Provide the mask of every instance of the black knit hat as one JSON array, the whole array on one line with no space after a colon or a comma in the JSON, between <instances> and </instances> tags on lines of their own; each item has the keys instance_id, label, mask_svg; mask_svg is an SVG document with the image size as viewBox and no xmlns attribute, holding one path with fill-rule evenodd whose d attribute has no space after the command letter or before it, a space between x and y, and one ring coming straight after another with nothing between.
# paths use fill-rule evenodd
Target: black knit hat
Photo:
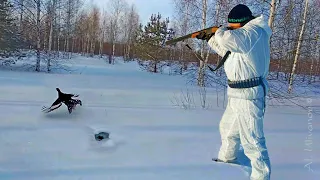
<instances>
[{"instance_id":1,"label":"black knit hat","mask_svg":"<svg viewBox=\"0 0 320 180\"><path fill-rule=\"evenodd\" d=\"M231 10L228 16L228 22L231 23L242 23L247 22L254 18L251 11L247 6L242 4L238 4Z\"/></svg>"}]
</instances>

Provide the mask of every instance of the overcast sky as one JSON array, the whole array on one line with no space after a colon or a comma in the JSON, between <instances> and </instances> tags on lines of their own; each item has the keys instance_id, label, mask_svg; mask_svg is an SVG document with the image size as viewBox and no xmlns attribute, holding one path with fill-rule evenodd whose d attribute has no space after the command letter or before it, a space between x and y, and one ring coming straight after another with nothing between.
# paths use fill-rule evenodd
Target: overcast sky
<instances>
[{"instance_id":1,"label":"overcast sky","mask_svg":"<svg viewBox=\"0 0 320 180\"><path fill-rule=\"evenodd\" d=\"M172 17L174 7L173 6L173 1L171 0L126 0L129 4L133 3L136 5L138 13L139 13L141 22L144 24L148 21L152 13L157 15L158 11L162 16L163 18L168 17L171 19ZM98 7L107 9L108 1L109 0L85 0L86 3L92 2L98 5Z\"/></svg>"}]
</instances>

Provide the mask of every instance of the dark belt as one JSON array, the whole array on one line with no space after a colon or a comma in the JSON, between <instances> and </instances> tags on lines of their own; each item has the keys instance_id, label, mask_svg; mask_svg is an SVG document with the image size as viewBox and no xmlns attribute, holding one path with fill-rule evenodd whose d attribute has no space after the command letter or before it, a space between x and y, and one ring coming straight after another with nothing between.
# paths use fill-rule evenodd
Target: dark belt
<instances>
[{"instance_id":1,"label":"dark belt","mask_svg":"<svg viewBox=\"0 0 320 180\"><path fill-rule=\"evenodd\" d=\"M230 88L249 88L261 85L263 82L261 77L256 77L258 78L246 79L248 80L232 81L228 80L228 84Z\"/></svg>"},{"instance_id":2,"label":"dark belt","mask_svg":"<svg viewBox=\"0 0 320 180\"><path fill-rule=\"evenodd\" d=\"M228 86L231 88L241 88L239 89L246 88L250 88L262 85L263 87L265 97L266 95L266 91L265 86L263 82L263 78L261 77L255 77L257 78L247 79L248 80L232 81L228 80Z\"/></svg>"},{"instance_id":3,"label":"dark belt","mask_svg":"<svg viewBox=\"0 0 320 180\"><path fill-rule=\"evenodd\" d=\"M263 88L264 93L264 97L266 97L266 87L263 81L263 78L261 77L256 77L258 78L246 79L248 80L232 81L228 80L228 84L230 88L241 88L239 89L246 88L251 88L253 87L260 86L260 84ZM266 103L264 100L264 105L263 112L265 112Z\"/></svg>"}]
</instances>

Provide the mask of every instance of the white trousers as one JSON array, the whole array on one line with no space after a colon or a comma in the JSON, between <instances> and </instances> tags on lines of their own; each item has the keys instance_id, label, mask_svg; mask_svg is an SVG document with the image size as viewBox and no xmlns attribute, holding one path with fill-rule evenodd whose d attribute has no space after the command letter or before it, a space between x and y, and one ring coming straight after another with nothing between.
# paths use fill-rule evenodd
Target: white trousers
<instances>
[{"instance_id":1,"label":"white trousers","mask_svg":"<svg viewBox=\"0 0 320 180\"><path fill-rule=\"evenodd\" d=\"M263 129L264 107L264 99L249 100L243 99L232 98L228 98L228 104L224 113L219 127L222 143L219 153L218 158L223 161L233 161L237 159L236 155L237 155L239 148L240 142L244 150L244 154L250 159L252 168L251 180L269 180L271 173L271 167L265 140Z\"/></svg>"}]
</instances>

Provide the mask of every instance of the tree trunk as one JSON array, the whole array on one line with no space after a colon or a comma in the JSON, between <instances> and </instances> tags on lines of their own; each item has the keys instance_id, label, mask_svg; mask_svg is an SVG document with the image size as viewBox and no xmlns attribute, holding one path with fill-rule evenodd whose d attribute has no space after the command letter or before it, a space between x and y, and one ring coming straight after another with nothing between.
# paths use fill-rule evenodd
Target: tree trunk
<instances>
[{"instance_id":1,"label":"tree trunk","mask_svg":"<svg viewBox=\"0 0 320 180\"><path fill-rule=\"evenodd\" d=\"M292 69L290 77L289 84L288 93L290 93L292 92L294 75L296 70L297 62L299 58L301 46L304 32L306 21L307 14L308 8L308 0L305 0L305 8L304 10L303 21L300 33L296 50L296 52Z\"/></svg>"},{"instance_id":2,"label":"tree trunk","mask_svg":"<svg viewBox=\"0 0 320 180\"><path fill-rule=\"evenodd\" d=\"M50 3L51 8L50 15L50 27L49 38L48 49L49 57L47 63L47 71L50 72L50 64L52 52L52 48L53 34L53 27L54 13L55 15L54 11L55 13L56 0L53 0L53 2L52 7Z\"/></svg>"},{"instance_id":3,"label":"tree trunk","mask_svg":"<svg viewBox=\"0 0 320 180\"><path fill-rule=\"evenodd\" d=\"M189 17L188 17L190 13L190 11L189 4L185 4L185 12L186 12L183 17L183 21L182 30L183 34L187 34L188 33L187 29L188 31L189 23ZM180 72L181 76L183 72L183 70L187 70L185 69L185 65L184 61L186 61L186 57L185 55L186 51L185 51L184 47L181 47L181 53L179 55L180 62L182 62L182 66Z\"/></svg>"},{"instance_id":4,"label":"tree trunk","mask_svg":"<svg viewBox=\"0 0 320 180\"><path fill-rule=\"evenodd\" d=\"M58 33L57 31L58 37L57 44L57 48L58 54L57 52L58 56L57 56L59 59L60 53L61 47L60 49L61 43L60 45L61 41L60 43L61 31L61 26L60 28L61 20L61 10L59 10L58 25ZM61 5L61 1L59 1L59 8Z\"/></svg>"},{"instance_id":5,"label":"tree trunk","mask_svg":"<svg viewBox=\"0 0 320 180\"><path fill-rule=\"evenodd\" d=\"M115 57L114 59L115 55L115 43L113 43L112 50L112 64L114 64L114 63Z\"/></svg>"},{"instance_id":6,"label":"tree trunk","mask_svg":"<svg viewBox=\"0 0 320 180\"><path fill-rule=\"evenodd\" d=\"M314 53L312 56L311 52L308 56L309 56L308 60L309 59L311 58L311 62L309 74L310 78L309 76L309 83L311 84L313 81L313 77L317 75L316 74L315 60L317 53L317 43L318 39L317 38L317 34L315 37L315 41L312 41L313 37L313 32L309 30L309 42L310 46L309 46L311 51L315 52ZM310 23L311 23L310 26L312 27L316 26L315 25L312 20Z\"/></svg>"},{"instance_id":7,"label":"tree trunk","mask_svg":"<svg viewBox=\"0 0 320 180\"><path fill-rule=\"evenodd\" d=\"M20 22L19 30L20 34L23 30L23 20L24 6L24 0L20 0L20 20L19 18Z\"/></svg>"},{"instance_id":8,"label":"tree trunk","mask_svg":"<svg viewBox=\"0 0 320 180\"><path fill-rule=\"evenodd\" d=\"M201 61L199 62L198 79L198 86L203 87L204 87L205 83L204 80L205 70L204 72L205 66L205 62ZM206 28L206 23L207 7L207 0L202 0L203 5L202 14L202 29ZM205 47L205 43L203 40L201 48L201 55L203 61L204 59L204 53Z\"/></svg>"},{"instance_id":9,"label":"tree trunk","mask_svg":"<svg viewBox=\"0 0 320 180\"><path fill-rule=\"evenodd\" d=\"M71 52L71 56L73 52L74 53L75 53L76 39L74 38L72 38L72 43Z\"/></svg>"},{"instance_id":10,"label":"tree trunk","mask_svg":"<svg viewBox=\"0 0 320 180\"><path fill-rule=\"evenodd\" d=\"M68 36L66 45L67 49L66 51L67 53L67 58L70 59L71 57L70 44L70 38L69 37L71 36Z\"/></svg>"},{"instance_id":11,"label":"tree trunk","mask_svg":"<svg viewBox=\"0 0 320 180\"><path fill-rule=\"evenodd\" d=\"M86 46L87 50L86 49L87 57L90 53L90 50L91 44L89 36L87 39L87 48Z\"/></svg>"},{"instance_id":12,"label":"tree trunk","mask_svg":"<svg viewBox=\"0 0 320 180\"><path fill-rule=\"evenodd\" d=\"M41 11L40 7L41 3L40 5L40 0L37 0L37 56L36 67L36 71L39 72L40 70L40 56L41 40L41 35L40 20L40 9Z\"/></svg>"},{"instance_id":13,"label":"tree trunk","mask_svg":"<svg viewBox=\"0 0 320 180\"><path fill-rule=\"evenodd\" d=\"M127 48L126 52L127 50L127 55L126 55L128 60L131 60L130 53L131 55L130 51L131 53L131 43L128 43L127 46Z\"/></svg>"},{"instance_id":14,"label":"tree trunk","mask_svg":"<svg viewBox=\"0 0 320 180\"><path fill-rule=\"evenodd\" d=\"M47 50L48 36L49 36L45 27L44 33L42 34L44 34L43 41L43 48L42 48L45 52ZM44 26L46 27L48 24L48 22L45 22Z\"/></svg>"},{"instance_id":15,"label":"tree trunk","mask_svg":"<svg viewBox=\"0 0 320 180\"><path fill-rule=\"evenodd\" d=\"M92 38L90 46L90 53L93 58L94 52L94 41Z\"/></svg>"},{"instance_id":16,"label":"tree trunk","mask_svg":"<svg viewBox=\"0 0 320 180\"><path fill-rule=\"evenodd\" d=\"M317 61L315 69L315 74L319 76L319 80L320 78L320 65L319 67L320 63L320 43L319 43L320 41L318 41L318 37L319 37L317 34L316 41L317 39L316 44L318 44L316 47L317 47L318 57L316 57L317 59ZM314 81L316 81L316 76L314 76Z\"/></svg>"},{"instance_id":17,"label":"tree trunk","mask_svg":"<svg viewBox=\"0 0 320 180\"><path fill-rule=\"evenodd\" d=\"M73 50L74 38L72 34L71 39L67 40L69 41L67 42L71 44L69 44L68 45L68 59L71 59L72 58ZM71 43L69 42L71 41Z\"/></svg>"},{"instance_id":18,"label":"tree trunk","mask_svg":"<svg viewBox=\"0 0 320 180\"><path fill-rule=\"evenodd\" d=\"M60 35L61 37L60 30L60 25L57 26L59 26L57 34L58 35L57 40L57 50L58 54L57 52L58 56L56 57L59 57L60 51ZM60 16L59 18L59 25L60 23Z\"/></svg>"},{"instance_id":19,"label":"tree trunk","mask_svg":"<svg viewBox=\"0 0 320 180\"><path fill-rule=\"evenodd\" d=\"M73 0L68 0L68 5L67 20L67 33L65 45L66 45L65 51L67 55L68 60L69 59L71 58L70 53L70 44L71 28L71 2Z\"/></svg>"},{"instance_id":20,"label":"tree trunk","mask_svg":"<svg viewBox=\"0 0 320 180\"><path fill-rule=\"evenodd\" d=\"M64 42L64 54L66 54L67 50L67 37L65 37Z\"/></svg>"},{"instance_id":21,"label":"tree trunk","mask_svg":"<svg viewBox=\"0 0 320 180\"><path fill-rule=\"evenodd\" d=\"M112 55L113 55L113 44L114 44L113 39L111 39L111 43L110 43L111 46L110 46L110 49L109 49L109 57L108 58L109 59L109 64L112 64ZM112 38L112 37L111 37Z\"/></svg>"},{"instance_id":22,"label":"tree trunk","mask_svg":"<svg viewBox=\"0 0 320 180\"><path fill-rule=\"evenodd\" d=\"M100 58L104 57L103 56L103 51L104 37L104 31L102 28L102 39L100 41L100 48L99 46L100 52L99 50Z\"/></svg>"},{"instance_id":23,"label":"tree trunk","mask_svg":"<svg viewBox=\"0 0 320 180\"><path fill-rule=\"evenodd\" d=\"M82 38L82 55L85 56L86 50L86 39L84 38Z\"/></svg>"},{"instance_id":24,"label":"tree trunk","mask_svg":"<svg viewBox=\"0 0 320 180\"><path fill-rule=\"evenodd\" d=\"M271 3L270 12L269 21L268 19L268 24L271 29L273 29L273 24L275 16L276 8L276 0L272 0Z\"/></svg>"}]
</instances>

